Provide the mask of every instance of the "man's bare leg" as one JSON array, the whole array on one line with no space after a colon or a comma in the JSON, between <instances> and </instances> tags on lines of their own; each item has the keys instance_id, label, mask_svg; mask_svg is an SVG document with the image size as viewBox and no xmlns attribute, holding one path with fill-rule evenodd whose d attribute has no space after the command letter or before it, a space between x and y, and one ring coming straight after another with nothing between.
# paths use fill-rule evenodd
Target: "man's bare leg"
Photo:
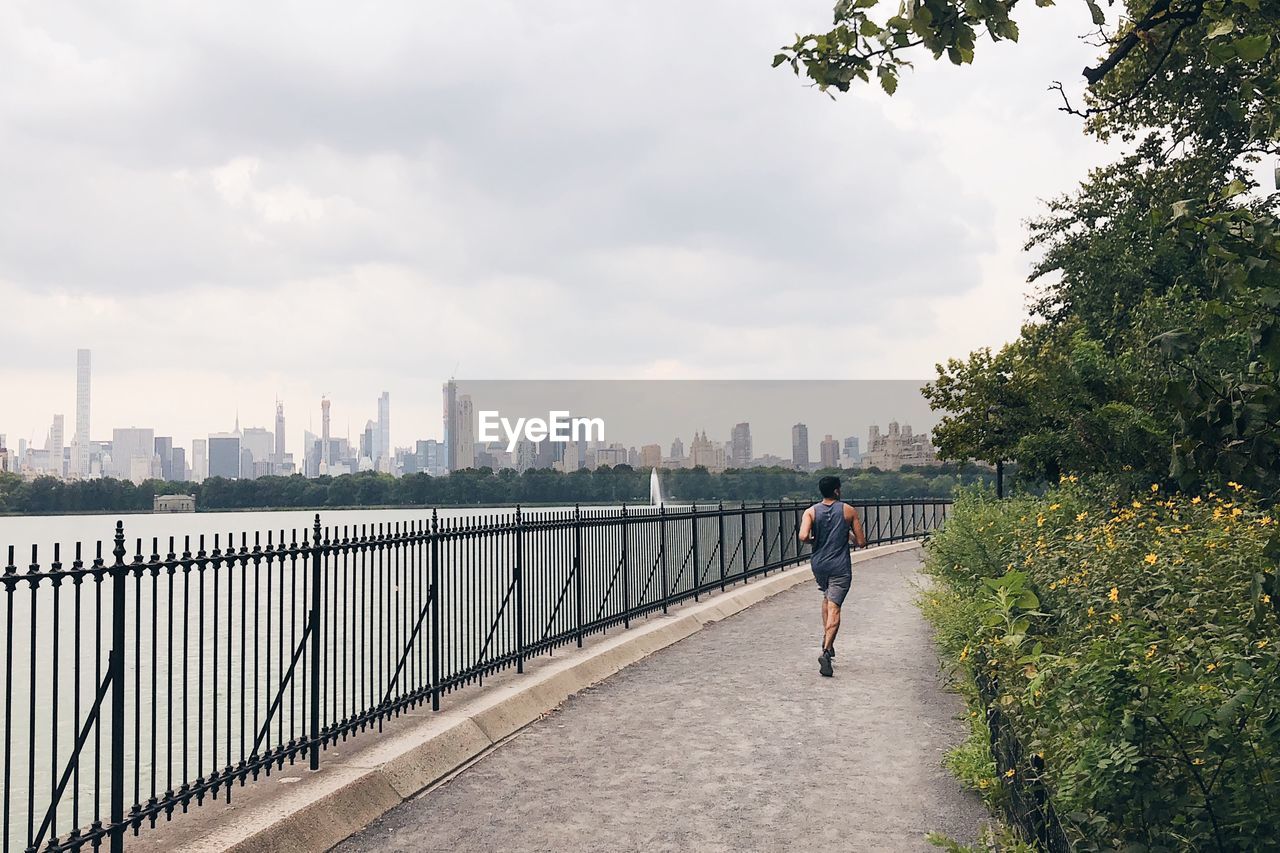
<instances>
[{"instance_id":1,"label":"man's bare leg","mask_svg":"<svg viewBox=\"0 0 1280 853\"><path fill-rule=\"evenodd\" d=\"M841 607L828 600L824 600L825 619L824 624L824 637L823 648L825 652L833 649L834 643L840 627L841 617Z\"/></svg>"}]
</instances>

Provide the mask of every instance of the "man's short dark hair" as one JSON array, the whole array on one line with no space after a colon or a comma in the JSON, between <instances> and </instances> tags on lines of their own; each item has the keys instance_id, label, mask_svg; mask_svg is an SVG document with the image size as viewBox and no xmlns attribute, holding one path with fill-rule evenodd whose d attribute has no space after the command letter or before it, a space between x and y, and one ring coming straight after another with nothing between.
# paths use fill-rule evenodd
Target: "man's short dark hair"
<instances>
[{"instance_id":1,"label":"man's short dark hair","mask_svg":"<svg viewBox=\"0 0 1280 853\"><path fill-rule=\"evenodd\" d=\"M819 480L819 489L822 497L827 499L834 498L841 485L840 478L833 476L825 476Z\"/></svg>"}]
</instances>

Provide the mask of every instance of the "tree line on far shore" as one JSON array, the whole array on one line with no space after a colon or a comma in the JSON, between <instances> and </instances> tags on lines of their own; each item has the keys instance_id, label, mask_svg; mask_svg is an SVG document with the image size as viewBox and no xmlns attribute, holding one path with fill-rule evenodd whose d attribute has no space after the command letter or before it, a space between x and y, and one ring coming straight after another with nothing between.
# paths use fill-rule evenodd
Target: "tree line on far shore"
<instances>
[{"instance_id":1,"label":"tree line on far shore","mask_svg":"<svg viewBox=\"0 0 1280 853\"><path fill-rule=\"evenodd\" d=\"M192 494L200 510L227 510L291 508L604 503L649 503L650 470L625 465L564 473L545 469L515 470L468 469L439 477L417 474L397 478L373 472L309 479L299 476L235 480L211 478L201 483L148 480L140 484L109 478L66 482L47 476L28 482L14 475L0 473L0 513L31 514L149 511L157 494ZM836 473L844 481L844 498L949 497L958 485L990 484L994 475L987 469L973 465L949 465L888 471L876 469L829 470L807 473L779 467L736 469L713 474L704 468L662 470L663 492L670 501L766 501L816 498L818 477Z\"/></svg>"}]
</instances>

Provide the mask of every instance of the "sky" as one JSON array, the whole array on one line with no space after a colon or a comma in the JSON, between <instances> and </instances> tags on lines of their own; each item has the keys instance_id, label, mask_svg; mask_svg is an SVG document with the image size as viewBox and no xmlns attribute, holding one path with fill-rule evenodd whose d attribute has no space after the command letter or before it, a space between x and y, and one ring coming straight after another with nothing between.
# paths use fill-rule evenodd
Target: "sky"
<instances>
[{"instance_id":1,"label":"sky","mask_svg":"<svg viewBox=\"0 0 1280 853\"><path fill-rule=\"evenodd\" d=\"M55 412L74 425L76 348L93 350L93 439L109 439L111 427L147 426L182 443L233 426L272 426L276 398L284 400L292 451L307 428L319 432L319 397L330 396L335 433L359 434L384 390L391 394L393 445L440 436L444 379L686 378L929 379L935 363L1014 338L1026 312L1025 221L1109 155L1058 108L1054 79L1075 88L1094 51L1076 38L1090 27L1084 3L1020 10L1021 44L980 45L976 65L961 69L920 56L893 98L867 86L833 100L769 61L795 34L829 27L830 0L585 0L347 3L76 3L17 0L0 6L0 434L43 443Z\"/></svg>"}]
</instances>

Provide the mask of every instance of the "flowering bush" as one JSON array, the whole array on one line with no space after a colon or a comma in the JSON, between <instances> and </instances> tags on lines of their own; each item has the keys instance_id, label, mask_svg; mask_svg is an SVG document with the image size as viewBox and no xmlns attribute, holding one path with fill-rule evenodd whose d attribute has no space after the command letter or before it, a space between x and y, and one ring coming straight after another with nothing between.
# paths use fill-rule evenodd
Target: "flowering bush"
<instances>
[{"instance_id":1,"label":"flowering bush","mask_svg":"<svg viewBox=\"0 0 1280 853\"><path fill-rule=\"evenodd\" d=\"M977 714L994 704L1018 733L1026 763L999 775L1033 774L1044 784L1068 838L1081 850L1280 850L1280 592L1277 588L1276 516L1253 506L1240 488L1201 497L1164 496L1156 486L1142 498L1115 502L1072 481L1042 497L1001 501L965 495L928 548L927 567L935 582L922 600L926 614L938 629L938 642Z\"/></svg>"}]
</instances>

